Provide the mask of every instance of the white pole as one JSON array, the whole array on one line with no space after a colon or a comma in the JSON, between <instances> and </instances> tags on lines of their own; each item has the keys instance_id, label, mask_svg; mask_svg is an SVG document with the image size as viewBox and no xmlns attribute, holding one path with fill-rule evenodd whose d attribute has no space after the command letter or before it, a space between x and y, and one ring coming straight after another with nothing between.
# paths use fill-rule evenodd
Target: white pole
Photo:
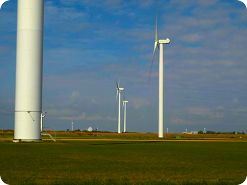
<instances>
[{"instance_id":1,"label":"white pole","mask_svg":"<svg viewBox=\"0 0 247 185\"><path fill-rule=\"evenodd\" d=\"M43 54L43 24L44 8L44 4L43 0L18 0L17 27L17 38L16 61L16 83L15 106L15 123L14 140L15 142L22 141L38 141L41 139L40 126L40 116L42 108L42 76Z\"/></svg>"},{"instance_id":2,"label":"white pole","mask_svg":"<svg viewBox=\"0 0 247 185\"><path fill-rule=\"evenodd\" d=\"M40 127L41 125L40 130L42 133L43 129L43 113L41 113L40 116Z\"/></svg>"},{"instance_id":3,"label":"white pole","mask_svg":"<svg viewBox=\"0 0 247 185\"><path fill-rule=\"evenodd\" d=\"M163 108L164 100L163 96L164 98L163 84L164 86L163 81L163 75L164 77L163 72L163 44L161 44L163 43L159 44L160 51L159 54L160 52L159 59L159 132L158 136L159 138L163 138L163 115L164 111Z\"/></svg>"},{"instance_id":4,"label":"white pole","mask_svg":"<svg viewBox=\"0 0 247 185\"><path fill-rule=\"evenodd\" d=\"M127 103L128 102L124 101L124 133L126 133L126 111Z\"/></svg>"},{"instance_id":5,"label":"white pole","mask_svg":"<svg viewBox=\"0 0 247 185\"><path fill-rule=\"evenodd\" d=\"M43 129L43 124L44 126L43 121L46 115L46 112L42 112L40 115L40 120L41 118L40 122L41 124L40 125L41 127L40 128L42 133Z\"/></svg>"},{"instance_id":6,"label":"white pole","mask_svg":"<svg viewBox=\"0 0 247 185\"><path fill-rule=\"evenodd\" d=\"M121 92L122 91L118 90L118 94L119 92L118 97L118 102L119 100L118 105L119 103L118 112L118 133L121 133Z\"/></svg>"},{"instance_id":7,"label":"white pole","mask_svg":"<svg viewBox=\"0 0 247 185\"><path fill-rule=\"evenodd\" d=\"M74 131L74 122L72 120L71 127L71 131Z\"/></svg>"}]
</instances>

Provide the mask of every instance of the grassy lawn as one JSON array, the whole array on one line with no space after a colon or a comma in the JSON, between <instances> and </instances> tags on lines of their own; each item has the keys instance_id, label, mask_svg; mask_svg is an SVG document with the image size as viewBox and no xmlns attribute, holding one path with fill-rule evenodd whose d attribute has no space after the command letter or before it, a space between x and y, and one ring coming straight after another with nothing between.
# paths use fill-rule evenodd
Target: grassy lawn
<instances>
[{"instance_id":1,"label":"grassy lawn","mask_svg":"<svg viewBox=\"0 0 247 185\"><path fill-rule=\"evenodd\" d=\"M247 160L246 156L247 150L247 142L160 142L108 141L59 141L55 143L50 142L36 143L22 143L0 142L0 175L9 185L22 184L86 184L90 185L119 184L141 184L145 185L174 184L230 184L234 185L239 184L244 180L247 174Z\"/></svg>"}]
</instances>

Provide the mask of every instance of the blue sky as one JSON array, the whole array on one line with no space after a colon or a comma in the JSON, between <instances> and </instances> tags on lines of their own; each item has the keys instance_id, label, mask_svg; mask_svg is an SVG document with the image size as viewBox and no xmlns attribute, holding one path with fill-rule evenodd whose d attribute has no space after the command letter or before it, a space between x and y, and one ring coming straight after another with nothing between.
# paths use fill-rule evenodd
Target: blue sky
<instances>
[{"instance_id":1,"label":"blue sky","mask_svg":"<svg viewBox=\"0 0 247 185\"><path fill-rule=\"evenodd\" d=\"M85 129L90 126L104 130L117 131L117 111L115 81L120 80L121 85L125 87L125 96L129 101L128 105L127 131L156 132L158 127L158 68L157 57L152 72L150 82L148 76L151 62L154 38L154 17L158 14L160 38L171 38L171 44L165 47L165 125L172 133L187 130L211 130L232 131L237 130L242 131L247 129L247 63L246 59L247 39L247 11L242 3L234 0L95 0L45 0L44 55L43 104L43 110L47 112L46 124L47 128L64 130L70 127L71 120L75 121L75 128ZM14 122L15 59L16 43L16 0L11 0L4 4L0 12L0 128L13 128Z\"/></svg>"}]
</instances>

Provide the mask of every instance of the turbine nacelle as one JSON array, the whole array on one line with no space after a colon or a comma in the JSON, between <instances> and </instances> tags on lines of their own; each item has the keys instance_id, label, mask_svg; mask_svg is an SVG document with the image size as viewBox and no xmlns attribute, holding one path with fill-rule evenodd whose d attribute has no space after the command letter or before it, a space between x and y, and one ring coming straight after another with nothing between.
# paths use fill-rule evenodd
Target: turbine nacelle
<instances>
[{"instance_id":1,"label":"turbine nacelle","mask_svg":"<svg viewBox=\"0 0 247 185\"><path fill-rule=\"evenodd\" d=\"M124 91L124 88L118 87L117 89L116 87L117 93L122 93L120 92Z\"/></svg>"},{"instance_id":2,"label":"turbine nacelle","mask_svg":"<svg viewBox=\"0 0 247 185\"><path fill-rule=\"evenodd\" d=\"M123 107L127 105L126 104L129 102L126 100L124 100L122 101Z\"/></svg>"},{"instance_id":3,"label":"turbine nacelle","mask_svg":"<svg viewBox=\"0 0 247 185\"><path fill-rule=\"evenodd\" d=\"M160 45L161 44L169 44L171 42L169 38L165 38L167 39L162 40L164 39L158 41Z\"/></svg>"}]
</instances>

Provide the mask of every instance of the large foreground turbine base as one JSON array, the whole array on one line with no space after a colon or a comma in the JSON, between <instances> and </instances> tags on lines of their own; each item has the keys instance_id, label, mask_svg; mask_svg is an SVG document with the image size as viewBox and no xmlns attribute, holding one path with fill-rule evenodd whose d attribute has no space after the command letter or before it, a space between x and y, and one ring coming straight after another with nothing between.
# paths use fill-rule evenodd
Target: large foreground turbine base
<instances>
[{"instance_id":1,"label":"large foreground turbine base","mask_svg":"<svg viewBox=\"0 0 247 185\"><path fill-rule=\"evenodd\" d=\"M42 111L42 85L43 51L43 29L44 7L44 0L18 0L17 21L17 36L16 59L16 81L15 104L15 115L14 142L35 142L41 140L41 132L40 134L41 122L40 115Z\"/></svg>"}]
</instances>

